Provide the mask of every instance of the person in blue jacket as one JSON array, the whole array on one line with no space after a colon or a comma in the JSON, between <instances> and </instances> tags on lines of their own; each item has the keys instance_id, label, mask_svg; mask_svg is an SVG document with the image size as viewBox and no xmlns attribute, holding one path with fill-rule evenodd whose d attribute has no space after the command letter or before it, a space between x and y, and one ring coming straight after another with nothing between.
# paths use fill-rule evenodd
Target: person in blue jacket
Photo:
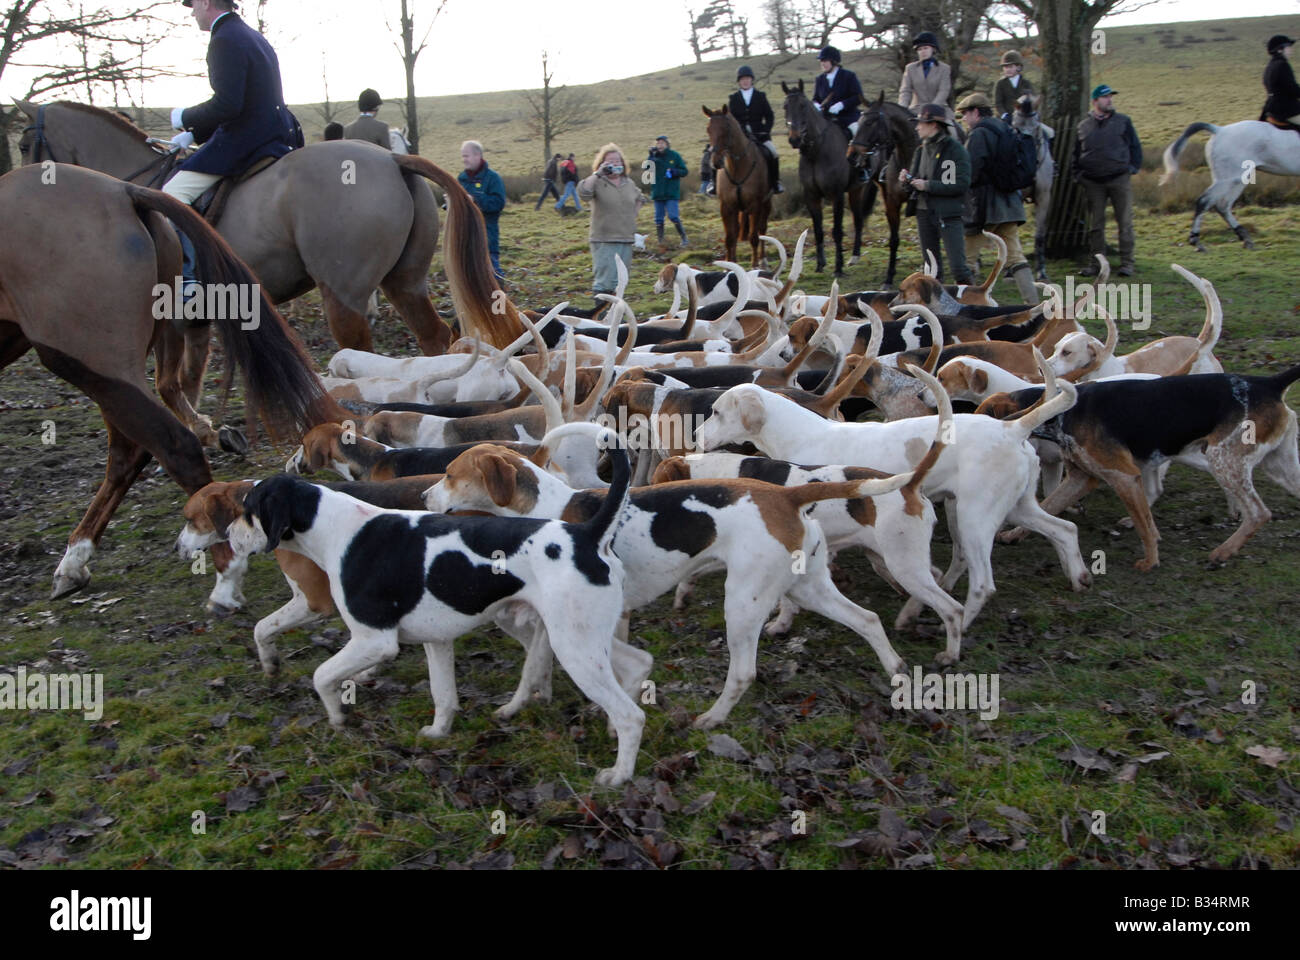
<instances>
[{"instance_id":1,"label":"person in blue jacket","mask_svg":"<svg viewBox=\"0 0 1300 960\"><path fill-rule=\"evenodd\" d=\"M187 108L175 108L170 116L173 128L183 131L171 140L177 150L199 144L203 146L184 161L162 190L189 205L222 178L240 175L259 160L268 157L278 158L303 145L301 127L285 104L277 55L266 39L237 16L232 0L182 0L201 31L210 32L207 56L208 75L214 96L204 103ZM181 239L185 257L184 273L187 280L193 280L193 247L182 232Z\"/></svg>"},{"instance_id":2,"label":"person in blue jacket","mask_svg":"<svg viewBox=\"0 0 1300 960\"><path fill-rule=\"evenodd\" d=\"M461 157L464 168L458 176L459 181L482 212L485 222L490 255L496 279L503 281L504 277L499 262L499 216L506 203L506 194L503 180L484 160L482 143L468 139L461 146Z\"/></svg>"}]
</instances>

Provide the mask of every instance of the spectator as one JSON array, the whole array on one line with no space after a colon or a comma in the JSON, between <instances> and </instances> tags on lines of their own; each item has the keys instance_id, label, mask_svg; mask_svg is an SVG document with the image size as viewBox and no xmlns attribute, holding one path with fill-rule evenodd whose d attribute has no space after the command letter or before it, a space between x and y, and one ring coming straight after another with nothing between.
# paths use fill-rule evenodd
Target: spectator
<instances>
[{"instance_id":1,"label":"spectator","mask_svg":"<svg viewBox=\"0 0 1300 960\"><path fill-rule=\"evenodd\" d=\"M900 180L915 191L917 224L923 251L934 254L940 280L944 273L940 240L952 263L954 280L959 284L972 283L971 271L966 263L962 215L965 195L970 187L970 159L966 149L957 141L944 104L928 104L921 107L916 123L916 132L921 139L909 169L900 170Z\"/></svg>"},{"instance_id":2,"label":"spectator","mask_svg":"<svg viewBox=\"0 0 1300 960\"><path fill-rule=\"evenodd\" d=\"M1135 273L1135 236L1132 211L1131 176L1141 168L1142 147L1128 115L1115 112L1112 99L1117 92L1104 83L1091 91L1092 111L1078 124L1072 164L1073 176L1084 187L1089 207L1089 244L1092 254L1105 254L1105 213L1108 200L1113 206L1118 225L1121 263L1118 275L1128 277ZM1098 268L1094 261L1081 270L1082 275L1096 275Z\"/></svg>"},{"instance_id":3,"label":"spectator","mask_svg":"<svg viewBox=\"0 0 1300 960\"><path fill-rule=\"evenodd\" d=\"M738 90L730 95L728 106L729 113L735 118L748 137L761 147L768 167L769 183L774 193L781 193L785 191L780 181L778 151L770 136L774 121L774 114L766 95L754 88L754 74L751 67L743 64L737 72Z\"/></svg>"},{"instance_id":4,"label":"spectator","mask_svg":"<svg viewBox=\"0 0 1300 960\"><path fill-rule=\"evenodd\" d=\"M592 204L592 213L589 238L593 261L593 293L614 293L617 281L616 258L621 259L630 270L637 214L645 199L632 179L626 176L626 167L622 151L617 144L609 143L600 148L594 159L592 174L581 182L578 188L578 195Z\"/></svg>"},{"instance_id":5,"label":"spectator","mask_svg":"<svg viewBox=\"0 0 1300 960\"><path fill-rule=\"evenodd\" d=\"M373 143L387 150L391 148L388 124L377 119L376 115L383 102L376 90L368 88L361 93L358 99L359 117L345 127L343 135L345 139L354 139Z\"/></svg>"},{"instance_id":6,"label":"spectator","mask_svg":"<svg viewBox=\"0 0 1300 960\"><path fill-rule=\"evenodd\" d=\"M713 193L713 183L714 171L712 165L712 144L707 144L704 149L699 170L701 182L698 193L707 195Z\"/></svg>"},{"instance_id":7,"label":"spectator","mask_svg":"<svg viewBox=\"0 0 1300 960\"><path fill-rule=\"evenodd\" d=\"M1008 50L1001 56L1001 66L1003 74L995 86L994 95L994 105L997 117L1004 118L1015 110L1020 97L1027 95L1034 95L1036 91L1032 84L1022 76L1023 60L1018 50Z\"/></svg>"},{"instance_id":8,"label":"spectator","mask_svg":"<svg viewBox=\"0 0 1300 960\"><path fill-rule=\"evenodd\" d=\"M544 170L542 191L535 206L537 211L549 195L554 195L558 203L561 198L555 184L562 155L556 153L551 159Z\"/></svg>"},{"instance_id":9,"label":"spectator","mask_svg":"<svg viewBox=\"0 0 1300 960\"><path fill-rule=\"evenodd\" d=\"M502 177L490 168L484 158L482 144L473 140L467 140L461 146L461 157L464 168L457 179L469 194L481 211L485 222L490 256L495 276L498 281L504 279L499 260L499 216L506 203L506 195Z\"/></svg>"},{"instance_id":10,"label":"spectator","mask_svg":"<svg viewBox=\"0 0 1300 960\"><path fill-rule=\"evenodd\" d=\"M555 206L556 212L561 212L565 209L568 199L573 199L577 212L582 213L582 207L577 194L577 185L578 181L577 170L574 154L570 153L566 159L560 164L560 174L564 187L563 195Z\"/></svg>"},{"instance_id":11,"label":"spectator","mask_svg":"<svg viewBox=\"0 0 1300 960\"><path fill-rule=\"evenodd\" d=\"M679 201L681 179L690 172L680 154L672 150L667 136L662 135L657 138L642 168L653 168L653 175L651 195L654 202L654 215L659 246L664 246L664 225L665 215L674 225L680 237L680 247L685 248L688 244L686 233L680 219Z\"/></svg>"},{"instance_id":12,"label":"spectator","mask_svg":"<svg viewBox=\"0 0 1300 960\"><path fill-rule=\"evenodd\" d=\"M980 250L987 242L981 231L986 230L999 236L1006 244L1008 252L1008 272L1016 283L1022 303L1038 303L1038 292L1033 280L1032 271L1020 244L1018 229L1027 219L1019 190L1003 191L998 188L992 171L1000 165L1014 164L1014 142L1009 125L994 116L989 100L983 93L971 93L956 106L967 132L966 149L970 159L970 189L965 226L965 254L968 264L974 264Z\"/></svg>"},{"instance_id":13,"label":"spectator","mask_svg":"<svg viewBox=\"0 0 1300 960\"><path fill-rule=\"evenodd\" d=\"M952 90L951 66L937 59L937 54L941 52L940 42L934 33L925 30L914 37L913 44L917 59L905 67L901 83L898 102L916 113L924 104L942 104L945 109L949 127L955 129L954 116L949 104Z\"/></svg>"},{"instance_id":14,"label":"spectator","mask_svg":"<svg viewBox=\"0 0 1300 960\"><path fill-rule=\"evenodd\" d=\"M1267 50L1270 55L1270 60L1262 78L1269 96L1259 119L1265 120L1270 116L1278 121L1300 126L1300 89L1289 61L1295 41L1284 35L1275 35L1267 42Z\"/></svg>"},{"instance_id":15,"label":"spectator","mask_svg":"<svg viewBox=\"0 0 1300 960\"><path fill-rule=\"evenodd\" d=\"M340 123L332 121L326 124L323 134L323 140L327 141L340 140L345 139L344 132L344 126Z\"/></svg>"}]
</instances>

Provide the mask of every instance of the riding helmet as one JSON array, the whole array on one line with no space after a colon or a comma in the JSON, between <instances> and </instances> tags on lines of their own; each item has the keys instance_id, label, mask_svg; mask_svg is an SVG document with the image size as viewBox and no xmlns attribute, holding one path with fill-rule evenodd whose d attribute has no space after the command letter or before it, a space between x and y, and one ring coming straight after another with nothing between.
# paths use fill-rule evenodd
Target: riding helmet
<instances>
[{"instance_id":1,"label":"riding helmet","mask_svg":"<svg viewBox=\"0 0 1300 960\"><path fill-rule=\"evenodd\" d=\"M736 80L746 77L755 78L752 68L748 65L743 65L737 70Z\"/></svg>"},{"instance_id":2,"label":"riding helmet","mask_svg":"<svg viewBox=\"0 0 1300 960\"><path fill-rule=\"evenodd\" d=\"M937 37L934 33L927 31L923 31L914 38L912 43L913 49L925 45L932 46L937 53L942 52L941 45Z\"/></svg>"},{"instance_id":3,"label":"riding helmet","mask_svg":"<svg viewBox=\"0 0 1300 960\"><path fill-rule=\"evenodd\" d=\"M1296 44L1295 40L1284 35L1279 34L1271 37L1267 43L1267 51L1270 55L1276 53L1286 46Z\"/></svg>"},{"instance_id":4,"label":"riding helmet","mask_svg":"<svg viewBox=\"0 0 1300 960\"><path fill-rule=\"evenodd\" d=\"M842 58L841 53L836 47L827 45L818 53L818 61L824 61L828 60L836 64L842 63Z\"/></svg>"}]
</instances>

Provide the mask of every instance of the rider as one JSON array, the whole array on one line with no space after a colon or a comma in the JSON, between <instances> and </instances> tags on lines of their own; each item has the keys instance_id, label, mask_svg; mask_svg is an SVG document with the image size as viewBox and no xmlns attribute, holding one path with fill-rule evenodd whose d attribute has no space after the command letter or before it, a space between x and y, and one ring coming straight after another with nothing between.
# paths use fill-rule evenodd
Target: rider
<instances>
[{"instance_id":1,"label":"rider","mask_svg":"<svg viewBox=\"0 0 1300 960\"><path fill-rule=\"evenodd\" d=\"M1023 74L1023 60L1018 50L1008 50L1003 53L1000 61L1003 75L996 84L994 90L994 115L1004 120L1009 120L1008 115L1015 111L1020 97L1027 95L1033 96L1037 91Z\"/></svg>"},{"instance_id":2,"label":"rider","mask_svg":"<svg viewBox=\"0 0 1300 960\"><path fill-rule=\"evenodd\" d=\"M1300 90L1289 62L1295 40L1284 35L1275 35L1267 42L1267 50L1271 58L1264 72L1263 81L1269 96L1260 117L1261 121L1271 117L1276 120L1289 123L1293 126L1300 127Z\"/></svg>"},{"instance_id":3,"label":"rider","mask_svg":"<svg viewBox=\"0 0 1300 960\"><path fill-rule=\"evenodd\" d=\"M344 128L344 139L359 140L373 143L386 149L391 149L391 144L388 125L377 119L377 114L383 102L377 91L369 87L359 95L358 101L359 117Z\"/></svg>"},{"instance_id":4,"label":"rider","mask_svg":"<svg viewBox=\"0 0 1300 960\"><path fill-rule=\"evenodd\" d=\"M856 74L840 67L842 56L836 47L828 45L819 52L818 57L821 74L816 78L812 102L814 107L824 113L843 130L847 141L851 142L856 133L860 116L859 105L863 98L862 88ZM859 179L864 182L869 179L869 171L864 168L858 172Z\"/></svg>"},{"instance_id":5,"label":"rider","mask_svg":"<svg viewBox=\"0 0 1300 960\"><path fill-rule=\"evenodd\" d=\"M913 41L917 59L907 65L903 72L898 102L916 114L923 105L941 104L945 107L949 127L954 125L955 119L950 103L952 84L951 66L936 57L941 51L940 43L934 32L924 31L917 34Z\"/></svg>"},{"instance_id":6,"label":"rider","mask_svg":"<svg viewBox=\"0 0 1300 960\"><path fill-rule=\"evenodd\" d=\"M749 137L763 149L768 166L769 182L774 184L773 193L785 192L779 178L779 162L777 148L770 137L775 115L764 93L755 89L755 74L749 65L742 65L737 72L738 90L730 95L728 106L729 111Z\"/></svg>"},{"instance_id":7,"label":"rider","mask_svg":"<svg viewBox=\"0 0 1300 960\"><path fill-rule=\"evenodd\" d=\"M180 165L176 174L162 187L163 191L189 205L224 177L237 176L265 157L278 158L303 145L301 128L284 102L278 59L269 42L235 13L233 0L182 0L183 6L192 8L192 15L200 30L211 32L207 60L214 97L202 104L187 108L175 108L170 116L173 128L184 131L171 140L178 150L198 142L204 145ZM185 279L193 278L193 247L182 232Z\"/></svg>"}]
</instances>

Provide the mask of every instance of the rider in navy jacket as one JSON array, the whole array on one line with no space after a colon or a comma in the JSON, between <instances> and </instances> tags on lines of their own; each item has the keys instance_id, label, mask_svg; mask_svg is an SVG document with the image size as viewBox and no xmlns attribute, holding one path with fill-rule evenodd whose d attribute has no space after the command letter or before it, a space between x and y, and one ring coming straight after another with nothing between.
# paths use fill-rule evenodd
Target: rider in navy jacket
<instances>
[{"instance_id":1,"label":"rider in navy jacket","mask_svg":"<svg viewBox=\"0 0 1300 960\"><path fill-rule=\"evenodd\" d=\"M277 55L265 38L232 11L221 15L212 25L207 60L210 83L215 95L205 103L183 110L180 125L204 145L180 166L181 170L225 176L236 176L264 157L282 157L300 144L300 128L284 102Z\"/></svg>"},{"instance_id":2,"label":"rider in navy jacket","mask_svg":"<svg viewBox=\"0 0 1300 960\"><path fill-rule=\"evenodd\" d=\"M859 105L862 99L862 89L856 74L840 66L842 58L839 50L831 45L820 50L818 59L824 71L816 77L812 100L827 117L839 125L845 132L846 138L851 139L852 134L848 127L860 117ZM828 63L831 69L826 69Z\"/></svg>"}]
</instances>

